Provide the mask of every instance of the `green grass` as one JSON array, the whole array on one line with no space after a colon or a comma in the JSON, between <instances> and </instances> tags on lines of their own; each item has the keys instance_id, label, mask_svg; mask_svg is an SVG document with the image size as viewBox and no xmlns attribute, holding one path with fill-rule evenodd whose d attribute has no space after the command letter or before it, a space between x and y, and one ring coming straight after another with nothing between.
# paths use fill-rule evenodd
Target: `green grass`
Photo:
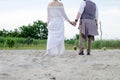
<instances>
[{"instance_id":1,"label":"green grass","mask_svg":"<svg viewBox=\"0 0 120 80\"><path fill-rule=\"evenodd\" d=\"M8 50L12 50L16 49L20 50L25 49L30 49L45 50L46 48L46 46L47 40L43 40L31 39L33 40L32 43L28 44L29 43L25 42L29 40L26 38L12 38L10 39L14 39L15 43L14 47L13 48L9 48L6 44L6 40L9 38L1 37L0 38L0 49L2 50L3 49ZM99 41L101 40L97 40L93 42L92 48L95 49L100 49L104 47L106 47L108 49L120 49L120 40L105 40ZM70 40L65 40L65 49L68 50L72 50L74 45L79 46L78 44L79 42L78 41L80 40L74 39L68 39ZM85 44L85 48L87 46L86 42Z\"/></svg>"},{"instance_id":2,"label":"green grass","mask_svg":"<svg viewBox=\"0 0 120 80\"><path fill-rule=\"evenodd\" d=\"M14 39L15 43L14 47L13 48L9 48L6 44L6 40L9 38L1 37L0 38L0 49L43 49L41 50L46 49L46 44L47 40L41 40L33 39L33 40L29 45L26 40L28 39L26 38L27 39L23 38L12 38L10 39Z\"/></svg>"}]
</instances>

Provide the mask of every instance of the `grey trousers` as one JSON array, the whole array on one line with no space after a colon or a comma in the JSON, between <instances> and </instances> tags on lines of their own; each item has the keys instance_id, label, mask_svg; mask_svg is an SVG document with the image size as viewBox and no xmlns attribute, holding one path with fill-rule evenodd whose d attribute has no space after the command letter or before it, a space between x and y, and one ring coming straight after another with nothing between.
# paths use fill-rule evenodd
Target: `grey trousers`
<instances>
[{"instance_id":1,"label":"grey trousers","mask_svg":"<svg viewBox=\"0 0 120 80\"><path fill-rule=\"evenodd\" d=\"M79 35L80 33L79 40L80 50L81 51L79 52L84 51L84 46L85 38L83 34L82 33L82 27L83 26L79 25ZM92 43L93 37L92 36L88 36L87 41L87 52L89 52L90 54L91 50Z\"/></svg>"}]
</instances>

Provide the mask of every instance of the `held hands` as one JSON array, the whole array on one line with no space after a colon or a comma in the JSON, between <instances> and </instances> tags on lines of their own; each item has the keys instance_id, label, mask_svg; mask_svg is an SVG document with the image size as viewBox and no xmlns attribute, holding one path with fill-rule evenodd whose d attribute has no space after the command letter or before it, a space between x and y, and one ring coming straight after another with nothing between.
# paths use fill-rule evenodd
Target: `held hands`
<instances>
[{"instance_id":1,"label":"held hands","mask_svg":"<svg viewBox=\"0 0 120 80\"><path fill-rule=\"evenodd\" d=\"M71 25L76 26L76 22L74 21L70 21L70 23Z\"/></svg>"},{"instance_id":2,"label":"held hands","mask_svg":"<svg viewBox=\"0 0 120 80\"><path fill-rule=\"evenodd\" d=\"M69 23L74 26L76 26L76 25L78 21L78 19L75 19L75 21L70 21Z\"/></svg>"}]
</instances>

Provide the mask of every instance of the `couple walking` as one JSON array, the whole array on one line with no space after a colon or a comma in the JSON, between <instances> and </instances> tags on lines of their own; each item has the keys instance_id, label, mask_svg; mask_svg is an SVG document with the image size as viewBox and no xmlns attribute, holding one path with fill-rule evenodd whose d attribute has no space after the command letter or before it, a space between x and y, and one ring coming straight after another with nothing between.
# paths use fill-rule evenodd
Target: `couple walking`
<instances>
[{"instance_id":1,"label":"couple walking","mask_svg":"<svg viewBox=\"0 0 120 80\"><path fill-rule=\"evenodd\" d=\"M66 14L64 10L64 7L62 3L57 0L54 0L48 4L48 10L47 8L48 12L47 10L48 18L47 16L48 20L47 18L48 27L47 25L48 30L48 34L47 47L47 54L50 55L59 55L63 54L65 49L64 44L64 19L71 24L71 25L76 26L77 23L80 18L79 30L80 32L80 48L79 55L84 55L84 48L83 41L86 40L87 40L88 44L87 53L87 55L90 55L91 46L92 42L93 39L94 41L94 36L97 35L98 35L97 26L99 25L97 24L98 18L98 11L95 3L90 0L83 0L81 4L77 15L75 19L75 21L70 21Z\"/></svg>"}]
</instances>

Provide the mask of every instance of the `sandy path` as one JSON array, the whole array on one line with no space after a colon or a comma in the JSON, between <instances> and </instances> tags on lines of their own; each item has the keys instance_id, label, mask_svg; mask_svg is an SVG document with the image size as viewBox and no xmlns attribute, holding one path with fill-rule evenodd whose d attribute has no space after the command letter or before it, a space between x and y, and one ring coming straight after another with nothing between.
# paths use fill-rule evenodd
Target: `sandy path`
<instances>
[{"instance_id":1,"label":"sandy path","mask_svg":"<svg viewBox=\"0 0 120 80\"><path fill-rule=\"evenodd\" d=\"M120 80L120 50L105 50L107 51L99 50L92 50L92 55L88 56L87 55L81 56L77 55L77 52L75 51L65 51L65 54L61 56L53 57L47 57L43 58L43 56L45 52L44 50L0 50L0 80Z\"/></svg>"}]
</instances>

